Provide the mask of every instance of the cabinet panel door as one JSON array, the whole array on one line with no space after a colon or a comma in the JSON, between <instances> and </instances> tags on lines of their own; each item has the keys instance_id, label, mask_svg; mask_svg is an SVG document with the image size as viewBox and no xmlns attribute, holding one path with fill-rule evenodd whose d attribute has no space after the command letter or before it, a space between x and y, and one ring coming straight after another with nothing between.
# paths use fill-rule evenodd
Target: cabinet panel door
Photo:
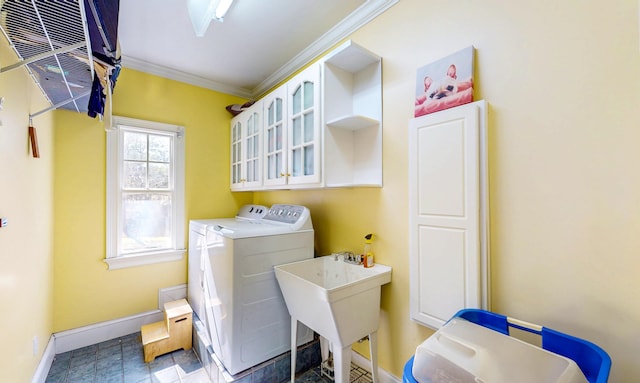
<instances>
[{"instance_id":1,"label":"cabinet panel door","mask_svg":"<svg viewBox=\"0 0 640 383\"><path fill-rule=\"evenodd\" d=\"M486 308L487 303L486 200L486 171L482 168L486 154L484 147L484 102L480 102L454 108L411 120L409 134L409 198L411 285L411 319L437 329L459 310L465 308Z\"/></svg>"},{"instance_id":2,"label":"cabinet panel door","mask_svg":"<svg viewBox=\"0 0 640 383\"><path fill-rule=\"evenodd\" d=\"M313 65L296 76L288 82L288 135L287 140L288 144L287 167L288 184L312 184L320 182L321 159L320 155L321 151L320 122L320 73L318 65Z\"/></svg>"},{"instance_id":3,"label":"cabinet panel door","mask_svg":"<svg viewBox=\"0 0 640 383\"><path fill-rule=\"evenodd\" d=\"M244 116L241 114L232 119L231 124L231 168L230 181L232 190L236 190L241 189L245 180L243 172L243 128L244 124L243 122Z\"/></svg>"},{"instance_id":4,"label":"cabinet panel door","mask_svg":"<svg viewBox=\"0 0 640 383\"><path fill-rule=\"evenodd\" d=\"M244 115L243 122L244 122L243 142L244 156L243 154L244 190L250 190L258 188L262 185L262 104L260 100L240 115Z\"/></svg>"},{"instance_id":5,"label":"cabinet panel door","mask_svg":"<svg viewBox=\"0 0 640 383\"><path fill-rule=\"evenodd\" d=\"M287 89L285 85L272 92L264 98L263 114L264 118L264 164L263 177L265 186L272 186L285 185L287 178L287 129L288 125L287 108Z\"/></svg>"},{"instance_id":6,"label":"cabinet panel door","mask_svg":"<svg viewBox=\"0 0 640 383\"><path fill-rule=\"evenodd\" d=\"M262 134L263 130L262 123L262 101L259 101L246 110L234 117L231 121L231 173L230 178L231 190L235 191L248 190L256 190L262 188Z\"/></svg>"}]
</instances>

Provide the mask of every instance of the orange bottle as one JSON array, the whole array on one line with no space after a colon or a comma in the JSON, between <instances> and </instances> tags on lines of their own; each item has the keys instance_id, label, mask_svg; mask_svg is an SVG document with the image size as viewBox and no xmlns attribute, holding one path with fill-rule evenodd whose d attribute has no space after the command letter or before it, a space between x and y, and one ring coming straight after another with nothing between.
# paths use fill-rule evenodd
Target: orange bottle
<instances>
[{"instance_id":1,"label":"orange bottle","mask_svg":"<svg viewBox=\"0 0 640 383\"><path fill-rule=\"evenodd\" d=\"M374 255L372 250L373 234L368 234L366 235L365 236L365 241L363 257L363 264L365 268L369 268L374 266Z\"/></svg>"}]
</instances>

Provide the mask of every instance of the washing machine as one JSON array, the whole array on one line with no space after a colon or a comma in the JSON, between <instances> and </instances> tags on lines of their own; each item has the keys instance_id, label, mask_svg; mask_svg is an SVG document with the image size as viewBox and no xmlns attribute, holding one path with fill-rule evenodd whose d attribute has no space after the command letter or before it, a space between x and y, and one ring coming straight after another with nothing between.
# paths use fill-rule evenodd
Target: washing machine
<instances>
[{"instance_id":1,"label":"washing machine","mask_svg":"<svg viewBox=\"0 0 640 383\"><path fill-rule=\"evenodd\" d=\"M190 220L188 274L188 299L206 331L206 335L216 357L230 374L234 375L290 350L291 344L290 316L274 274L273 266L313 258L314 250L314 232L309 211L305 206L277 204L269 208L259 205L244 205L234 218L199 220ZM313 331L301 325L298 330L297 345L313 340Z\"/></svg>"}]
</instances>

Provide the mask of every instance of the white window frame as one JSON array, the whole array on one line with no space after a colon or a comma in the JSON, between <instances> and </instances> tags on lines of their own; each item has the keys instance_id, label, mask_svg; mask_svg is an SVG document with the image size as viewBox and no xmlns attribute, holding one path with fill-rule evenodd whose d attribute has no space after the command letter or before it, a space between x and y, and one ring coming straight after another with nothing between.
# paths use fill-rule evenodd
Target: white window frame
<instances>
[{"instance_id":1,"label":"white window frame","mask_svg":"<svg viewBox=\"0 0 640 383\"><path fill-rule=\"evenodd\" d=\"M106 186L106 261L109 270L125 268L157 263L183 260L185 253L185 235L186 231L184 206L185 162L185 147L184 128L179 126L118 116L112 116L112 128L107 131ZM119 235L122 223L121 179L123 158L121 126L132 128L144 132L170 134L174 135L173 172L174 181L173 206L172 218L174 231L172 240L173 248L159 251L138 252L134 254L119 254Z\"/></svg>"}]
</instances>

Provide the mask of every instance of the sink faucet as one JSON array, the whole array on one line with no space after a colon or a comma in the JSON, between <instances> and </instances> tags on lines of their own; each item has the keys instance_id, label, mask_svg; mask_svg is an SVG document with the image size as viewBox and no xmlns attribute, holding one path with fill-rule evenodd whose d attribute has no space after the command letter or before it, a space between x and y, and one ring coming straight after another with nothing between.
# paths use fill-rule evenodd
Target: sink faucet
<instances>
[{"instance_id":1,"label":"sink faucet","mask_svg":"<svg viewBox=\"0 0 640 383\"><path fill-rule=\"evenodd\" d=\"M362 260L360 259L360 255L357 255L350 251L345 251L336 253L333 254L334 258L334 261L338 261L341 257L344 262L358 265L358 264L362 264Z\"/></svg>"}]
</instances>

